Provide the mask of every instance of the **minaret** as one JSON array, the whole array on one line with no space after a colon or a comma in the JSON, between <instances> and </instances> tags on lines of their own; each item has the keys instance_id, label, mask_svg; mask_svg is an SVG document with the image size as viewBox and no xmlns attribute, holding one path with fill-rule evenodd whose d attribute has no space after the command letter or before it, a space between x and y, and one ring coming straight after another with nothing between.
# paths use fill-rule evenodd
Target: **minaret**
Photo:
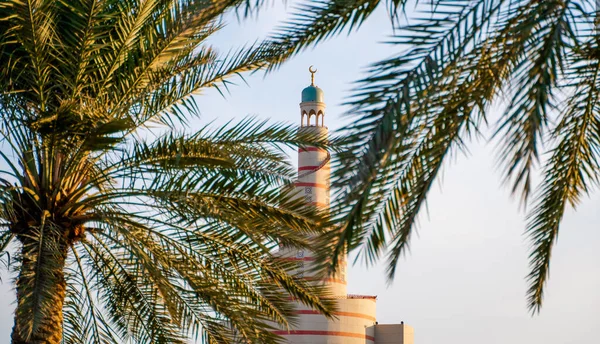
<instances>
[{"instance_id":1,"label":"minaret","mask_svg":"<svg viewBox=\"0 0 600 344\"><path fill-rule=\"evenodd\" d=\"M296 311L298 315L298 323L290 330L279 329L272 332L283 336L289 344L414 344L412 328L403 324L381 325L376 322L376 296L368 295L348 295L346 281L346 259L340 262L340 274L334 277L321 280L311 274L310 266L315 260L313 253L302 249L282 247L278 254L279 258L294 261L296 265L295 274L312 281L323 284L328 287L332 298L337 300L338 311L334 313L337 319L328 319L316 311L308 308L300 303L296 304ZM310 206L319 207L324 210L328 210L330 201L330 154L324 149L313 146L308 146L298 149L298 179L295 185L297 197L303 197ZM311 67L311 84L302 90L302 96L300 106L300 131L327 138L328 130L324 123L325 112L324 93L314 82L315 71Z\"/></svg>"},{"instance_id":2,"label":"minaret","mask_svg":"<svg viewBox=\"0 0 600 344\"><path fill-rule=\"evenodd\" d=\"M311 146L298 148L298 179L295 185L298 197L304 197L307 203L313 206L328 210L330 202L330 156L326 149ZM325 111L324 92L314 84L314 75L316 71L311 67L311 85L303 89L300 106L300 131L316 137L328 137L328 129L324 124ZM341 262L339 274L322 281L327 286L334 297L345 296L347 291L346 284L346 259ZM296 259L301 259L300 268L304 268L314 260L313 253L309 251L297 250ZM313 278L313 276L305 276L305 278ZM301 270L301 275L305 272Z\"/></svg>"}]
</instances>

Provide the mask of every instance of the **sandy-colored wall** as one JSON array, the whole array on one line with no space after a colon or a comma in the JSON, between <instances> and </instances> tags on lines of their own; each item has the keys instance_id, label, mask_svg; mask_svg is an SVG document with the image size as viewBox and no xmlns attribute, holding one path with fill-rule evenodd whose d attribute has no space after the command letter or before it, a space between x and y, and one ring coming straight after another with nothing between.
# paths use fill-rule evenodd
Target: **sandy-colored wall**
<instances>
[{"instance_id":1,"label":"sandy-colored wall","mask_svg":"<svg viewBox=\"0 0 600 344\"><path fill-rule=\"evenodd\" d=\"M278 331L277 333L283 335L289 344L375 344L375 329L376 303L374 299L340 299L338 303L338 310L336 314L337 319L330 320L314 311L308 309L299 305L299 322L297 326L288 333L287 331Z\"/></svg>"},{"instance_id":2,"label":"sandy-colored wall","mask_svg":"<svg viewBox=\"0 0 600 344\"><path fill-rule=\"evenodd\" d=\"M412 327L405 324L379 324L374 326L375 340L375 344L414 344L414 330Z\"/></svg>"}]
</instances>

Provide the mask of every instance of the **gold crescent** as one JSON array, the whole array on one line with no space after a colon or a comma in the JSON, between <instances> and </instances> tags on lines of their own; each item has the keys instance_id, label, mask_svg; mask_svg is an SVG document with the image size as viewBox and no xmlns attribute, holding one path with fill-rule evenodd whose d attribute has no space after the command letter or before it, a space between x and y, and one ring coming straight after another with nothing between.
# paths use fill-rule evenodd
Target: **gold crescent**
<instances>
[{"instance_id":1,"label":"gold crescent","mask_svg":"<svg viewBox=\"0 0 600 344\"><path fill-rule=\"evenodd\" d=\"M317 71L317 69L314 69L313 71L313 66L312 64L309 68L309 72L312 73L316 73Z\"/></svg>"}]
</instances>

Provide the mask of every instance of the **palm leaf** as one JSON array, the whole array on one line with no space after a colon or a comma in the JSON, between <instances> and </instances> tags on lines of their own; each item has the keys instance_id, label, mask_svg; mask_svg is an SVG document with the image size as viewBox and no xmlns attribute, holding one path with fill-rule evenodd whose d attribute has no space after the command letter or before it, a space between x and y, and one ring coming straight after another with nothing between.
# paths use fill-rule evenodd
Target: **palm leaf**
<instances>
[{"instance_id":1,"label":"palm leaf","mask_svg":"<svg viewBox=\"0 0 600 344\"><path fill-rule=\"evenodd\" d=\"M577 77L572 96L564 106L562 119L551 135L556 142L552 154L544 169L544 180L539 188L534 209L530 212L527 229L532 245L532 252L530 256L530 265L531 271L528 276L529 284L528 294L529 307L532 312L539 312L543 300L544 292L543 288L549 277L551 251L557 239L561 221L568 206L574 207L580 203L582 196L590 192L598 181L599 169L598 158L600 139L598 130L599 120L598 86L600 66L597 58L586 55L578 58L579 62L573 72ZM588 51L598 51L594 44Z\"/></svg>"}]
</instances>

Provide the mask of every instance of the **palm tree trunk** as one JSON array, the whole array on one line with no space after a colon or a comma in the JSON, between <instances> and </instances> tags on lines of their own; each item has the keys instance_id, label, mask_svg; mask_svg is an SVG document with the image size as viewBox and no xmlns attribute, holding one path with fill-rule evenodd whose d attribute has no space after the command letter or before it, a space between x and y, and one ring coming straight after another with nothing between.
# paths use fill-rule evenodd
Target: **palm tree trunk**
<instances>
[{"instance_id":1,"label":"palm tree trunk","mask_svg":"<svg viewBox=\"0 0 600 344\"><path fill-rule=\"evenodd\" d=\"M60 234L38 237L32 239L23 236L19 238L22 244L22 259L20 273L16 283L17 299L17 308L15 314L15 321L12 333L12 344L60 344L62 337L63 313L63 307L66 291L66 283L64 273L64 269L67 253L67 246L66 241Z\"/></svg>"}]
</instances>

